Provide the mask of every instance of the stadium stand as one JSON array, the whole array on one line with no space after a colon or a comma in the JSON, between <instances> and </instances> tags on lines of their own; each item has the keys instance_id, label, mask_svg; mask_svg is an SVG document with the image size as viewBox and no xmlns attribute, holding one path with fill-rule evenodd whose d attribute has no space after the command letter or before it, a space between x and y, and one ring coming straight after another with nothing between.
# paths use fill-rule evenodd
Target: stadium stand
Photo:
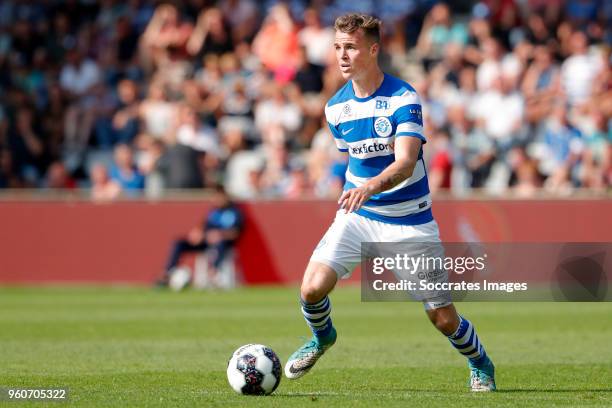
<instances>
[{"instance_id":1,"label":"stadium stand","mask_svg":"<svg viewBox=\"0 0 612 408\"><path fill-rule=\"evenodd\" d=\"M322 119L324 102L341 84L332 49L334 16L350 10L379 14L385 22L383 67L411 82L422 96L428 145L426 152L433 191L464 195L478 188L492 195L531 197L545 193L567 197L579 189L595 192L607 192L612 181L612 79L610 60L612 6L595 0L541 1L460 1L445 3L430 0L382 1L313 1L191 0L186 2L61 0L38 1L6 0L0 4L0 189L59 189L90 188L92 200L111 200L123 196L159 197L168 189L209 187L221 182L238 198L336 198L343 182L344 158L337 153Z\"/></svg>"}]
</instances>

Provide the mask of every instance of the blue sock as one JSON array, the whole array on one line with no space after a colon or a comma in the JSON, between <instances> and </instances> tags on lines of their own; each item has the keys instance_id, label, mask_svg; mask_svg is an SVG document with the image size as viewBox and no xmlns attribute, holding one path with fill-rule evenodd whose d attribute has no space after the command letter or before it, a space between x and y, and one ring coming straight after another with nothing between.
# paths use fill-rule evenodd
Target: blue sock
<instances>
[{"instance_id":1,"label":"blue sock","mask_svg":"<svg viewBox=\"0 0 612 408\"><path fill-rule=\"evenodd\" d=\"M488 357L477 335L474 327L470 321L459 315L460 323L456 331L448 337L452 345L463 355L468 358L472 365L477 368L480 368L488 362Z\"/></svg>"},{"instance_id":2,"label":"blue sock","mask_svg":"<svg viewBox=\"0 0 612 408\"><path fill-rule=\"evenodd\" d=\"M303 315L313 334L318 339L328 336L331 332L333 327L330 315L331 311L331 304L327 295L323 299L313 304L306 303L301 299L301 307Z\"/></svg>"}]
</instances>

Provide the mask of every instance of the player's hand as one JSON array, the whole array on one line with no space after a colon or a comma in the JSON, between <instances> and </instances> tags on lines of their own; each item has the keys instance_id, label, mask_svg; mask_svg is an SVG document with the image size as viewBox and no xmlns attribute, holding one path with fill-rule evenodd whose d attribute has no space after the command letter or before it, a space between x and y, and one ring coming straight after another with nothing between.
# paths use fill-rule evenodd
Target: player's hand
<instances>
[{"instance_id":1,"label":"player's hand","mask_svg":"<svg viewBox=\"0 0 612 408\"><path fill-rule=\"evenodd\" d=\"M349 213L357 210L370 198L372 194L369 189L364 186L361 187L350 189L343 192L337 204L340 204L340 208L345 210L345 213Z\"/></svg>"},{"instance_id":2,"label":"player's hand","mask_svg":"<svg viewBox=\"0 0 612 408\"><path fill-rule=\"evenodd\" d=\"M204 237L204 233L201 228L197 227L193 227L189 232L187 236L187 241L193 245L198 245L203 242Z\"/></svg>"}]
</instances>

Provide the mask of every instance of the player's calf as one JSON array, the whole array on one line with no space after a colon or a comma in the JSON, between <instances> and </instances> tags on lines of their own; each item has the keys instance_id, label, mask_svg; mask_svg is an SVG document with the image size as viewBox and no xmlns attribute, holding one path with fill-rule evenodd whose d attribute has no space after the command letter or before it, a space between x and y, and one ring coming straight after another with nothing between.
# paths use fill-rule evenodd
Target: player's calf
<instances>
[{"instance_id":1,"label":"player's calf","mask_svg":"<svg viewBox=\"0 0 612 408\"><path fill-rule=\"evenodd\" d=\"M446 335L453 346L457 351L468 359L468 364L470 371L470 387L472 391L479 392L494 391L496 388L495 382L494 365L487 355L483 345L481 343L474 327L471 322L462 316L458 315L453 305L449 305L435 309L431 309L427 311L429 318L439 331Z\"/></svg>"}]
</instances>

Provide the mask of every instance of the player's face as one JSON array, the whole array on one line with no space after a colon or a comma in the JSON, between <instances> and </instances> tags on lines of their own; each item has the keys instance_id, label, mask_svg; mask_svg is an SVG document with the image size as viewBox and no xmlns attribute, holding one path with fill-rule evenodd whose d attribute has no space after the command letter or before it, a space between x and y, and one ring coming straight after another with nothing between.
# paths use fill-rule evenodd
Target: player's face
<instances>
[{"instance_id":1,"label":"player's face","mask_svg":"<svg viewBox=\"0 0 612 408\"><path fill-rule=\"evenodd\" d=\"M352 79L359 76L362 73L369 70L372 64L377 64L378 44L373 42L367 38L363 30L359 29L352 33L345 33L340 31L336 31L334 47L335 47L336 58L338 62L341 73L344 79Z\"/></svg>"}]
</instances>

